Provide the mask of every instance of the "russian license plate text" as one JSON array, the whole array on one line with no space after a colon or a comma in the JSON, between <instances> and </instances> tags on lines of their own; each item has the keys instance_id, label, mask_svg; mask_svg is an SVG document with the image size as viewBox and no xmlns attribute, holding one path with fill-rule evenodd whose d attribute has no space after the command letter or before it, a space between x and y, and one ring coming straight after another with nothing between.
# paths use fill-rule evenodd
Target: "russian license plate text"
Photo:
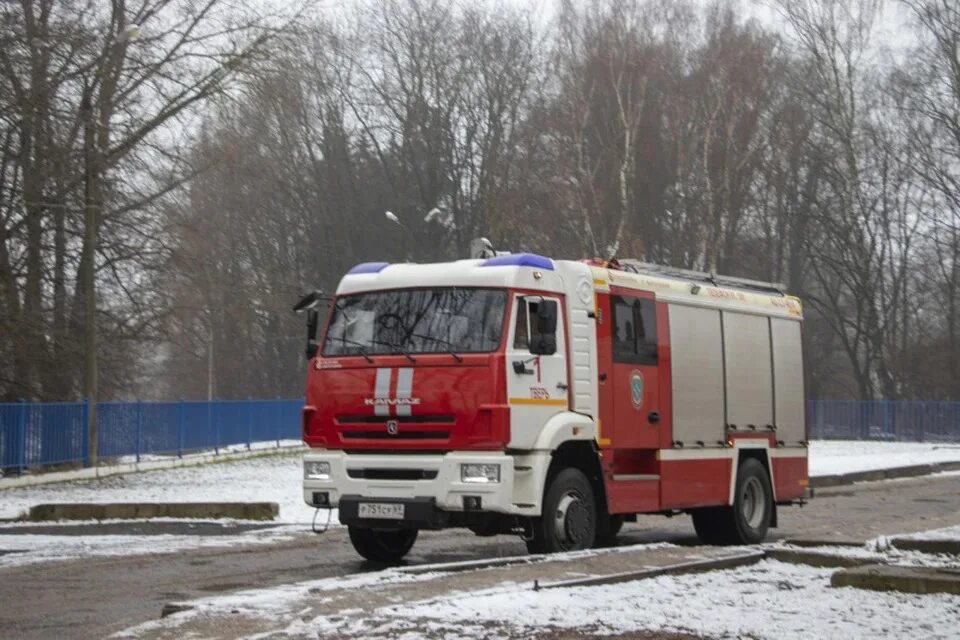
<instances>
[{"instance_id":1,"label":"russian license plate text","mask_svg":"<svg viewBox=\"0 0 960 640\"><path fill-rule=\"evenodd\" d=\"M362 518L389 519L403 519L404 515L404 504L380 503L360 503L358 509L358 516Z\"/></svg>"}]
</instances>

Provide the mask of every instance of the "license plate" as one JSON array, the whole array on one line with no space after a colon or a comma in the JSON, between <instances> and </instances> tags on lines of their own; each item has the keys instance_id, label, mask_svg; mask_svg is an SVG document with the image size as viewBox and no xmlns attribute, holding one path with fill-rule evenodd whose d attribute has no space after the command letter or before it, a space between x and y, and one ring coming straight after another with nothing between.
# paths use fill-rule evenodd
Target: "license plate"
<instances>
[{"instance_id":1,"label":"license plate","mask_svg":"<svg viewBox=\"0 0 960 640\"><path fill-rule=\"evenodd\" d=\"M403 504L389 503L359 503L358 508L358 516L362 518L387 519L403 519L405 511Z\"/></svg>"}]
</instances>

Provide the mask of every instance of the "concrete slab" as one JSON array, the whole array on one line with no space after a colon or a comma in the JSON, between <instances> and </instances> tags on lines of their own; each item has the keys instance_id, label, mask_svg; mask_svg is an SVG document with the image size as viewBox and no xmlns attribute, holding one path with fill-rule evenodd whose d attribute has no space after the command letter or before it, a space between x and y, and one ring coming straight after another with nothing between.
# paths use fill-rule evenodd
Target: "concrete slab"
<instances>
[{"instance_id":1,"label":"concrete slab","mask_svg":"<svg viewBox=\"0 0 960 640\"><path fill-rule=\"evenodd\" d=\"M860 567L840 570L832 575L831 582L832 587L850 587L878 591L892 591L922 594L944 593L960 595L960 569L913 567L878 565L869 565Z\"/></svg>"},{"instance_id":2,"label":"concrete slab","mask_svg":"<svg viewBox=\"0 0 960 640\"><path fill-rule=\"evenodd\" d=\"M960 540L940 539L922 539L900 538L894 538L890 540L891 546L901 550L919 551L925 553L960 555Z\"/></svg>"},{"instance_id":3,"label":"concrete slab","mask_svg":"<svg viewBox=\"0 0 960 640\"><path fill-rule=\"evenodd\" d=\"M256 503L110 503L42 504L31 507L26 519L32 521L89 520L140 519L159 518L220 519L226 518L244 520L273 520L279 515L279 504L270 502Z\"/></svg>"},{"instance_id":4,"label":"concrete slab","mask_svg":"<svg viewBox=\"0 0 960 640\"><path fill-rule=\"evenodd\" d=\"M752 551L725 557L676 563L654 568L647 568L635 571L621 572L607 575L568 580L535 585L535 590L587 586L607 585L646 579L666 575L677 575L735 568L757 563L767 555L761 551Z\"/></svg>"},{"instance_id":5,"label":"concrete slab","mask_svg":"<svg viewBox=\"0 0 960 640\"><path fill-rule=\"evenodd\" d=\"M845 556L820 552L796 549L767 549L766 556L771 559L794 564L800 564L817 567L830 568L836 568L855 567L875 563L877 558L869 558Z\"/></svg>"},{"instance_id":6,"label":"concrete slab","mask_svg":"<svg viewBox=\"0 0 960 640\"><path fill-rule=\"evenodd\" d=\"M800 547L822 547L829 546L852 547L862 548L866 546L866 541L842 538L827 538L823 539L805 538L789 538L784 541L790 545Z\"/></svg>"}]
</instances>

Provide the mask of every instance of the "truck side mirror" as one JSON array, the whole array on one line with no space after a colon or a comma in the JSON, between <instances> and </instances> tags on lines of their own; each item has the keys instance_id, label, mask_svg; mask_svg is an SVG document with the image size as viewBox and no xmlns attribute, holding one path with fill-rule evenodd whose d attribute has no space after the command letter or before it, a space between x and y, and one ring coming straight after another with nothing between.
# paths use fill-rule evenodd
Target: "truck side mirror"
<instances>
[{"instance_id":1,"label":"truck side mirror","mask_svg":"<svg viewBox=\"0 0 960 640\"><path fill-rule=\"evenodd\" d=\"M324 295L322 291L313 291L300 300L293 308L295 313L305 312L307 323L307 345L305 350L305 354L308 360L314 358L317 354L319 350L319 346L316 341L316 337L319 321L319 313L318 308L321 304L329 302L330 298Z\"/></svg>"},{"instance_id":2,"label":"truck side mirror","mask_svg":"<svg viewBox=\"0 0 960 640\"><path fill-rule=\"evenodd\" d=\"M558 311L557 302L553 300L542 300L538 305L537 316L538 328L538 332L542 334L555 334L557 325Z\"/></svg>"},{"instance_id":3,"label":"truck side mirror","mask_svg":"<svg viewBox=\"0 0 960 640\"><path fill-rule=\"evenodd\" d=\"M556 351L556 333L558 314L557 302L552 300L541 300L537 306L537 332L530 346L530 352L536 355L553 355Z\"/></svg>"},{"instance_id":4,"label":"truck side mirror","mask_svg":"<svg viewBox=\"0 0 960 640\"><path fill-rule=\"evenodd\" d=\"M316 341L316 335L319 319L319 313L315 308L307 309L307 343L305 353L308 360L313 358L318 354L319 346Z\"/></svg>"}]
</instances>

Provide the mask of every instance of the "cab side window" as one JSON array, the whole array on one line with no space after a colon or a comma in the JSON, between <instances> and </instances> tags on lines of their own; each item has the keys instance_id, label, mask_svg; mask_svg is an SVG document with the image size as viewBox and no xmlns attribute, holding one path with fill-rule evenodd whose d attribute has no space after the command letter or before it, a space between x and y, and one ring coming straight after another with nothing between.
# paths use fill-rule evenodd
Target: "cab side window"
<instances>
[{"instance_id":1,"label":"cab side window","mask_svg":"<svg viewBox=\"0 0 960 640\"><path fill-rule=\"evenodd\" d=\"M649 365L657 365L657 327L654 301L649 299L611 296L611 305L613 312L613 358L615 362Z\"/></svg>"},{"instance_id":2,"label":"cab side window","mask_svg":"<svg viewBox=\"0 0 960 640\"><path fill-rule=\"evenodd\" d=\"M556 339L558 306L556 300L545 299L539 296L518 298L514 335L513 348L519 350L526 350L533 354L542 355L553 355L556 351Z\"/></svg>"},{"instance_id":3,"label":"cab side window","mask_svg":"<svg viewBox=\"0 0 960 640\"><path fill-rule=\"evenodd\" d=\"M514 348L525 350L539 338L538 330L537 315L539 307L539 302L535 300L529 300L525 298L518 298L517 303L516 325L515 328Z\"/></svg>"}]
</instances>

